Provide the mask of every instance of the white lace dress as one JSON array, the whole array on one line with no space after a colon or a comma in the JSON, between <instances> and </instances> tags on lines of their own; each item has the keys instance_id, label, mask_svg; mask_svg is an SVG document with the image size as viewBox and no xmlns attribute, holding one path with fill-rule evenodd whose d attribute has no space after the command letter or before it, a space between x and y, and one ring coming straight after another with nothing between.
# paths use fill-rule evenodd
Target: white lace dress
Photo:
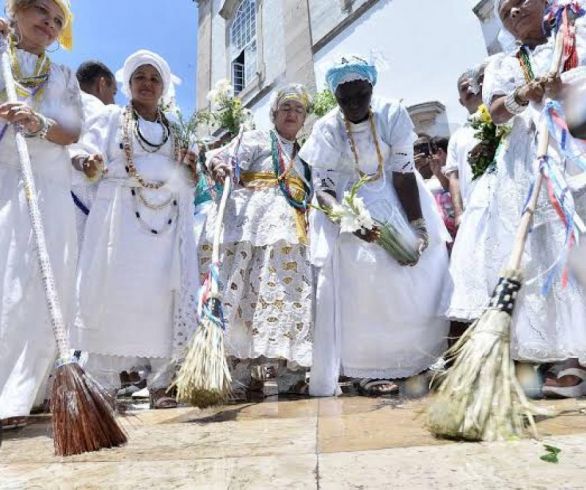
<instances>
[{"instance_id":1,"label":"white lace dress","mask_svg":"<svg viewBox=\"0 0 586 490\"><path fill-rule=\"evenodd\" d=\"M224 314L227 321L226 345L228 354L239 359L269 358L291 361L303 367L311 366L312 340L313 279L307 248L297 231L296 212L276 185L259 189L239 185L232 192L225 213L220 276L223 289ZM242 175L258 173L275 177L269 131L251 131L244 133L236 156ZM214 203L209 211L200 248L200 272L207 272L210 262L217 208ZM219 158L230 158L238 145L236 140L219 154ZM304 175L303 165L297 157L291 175L300 178ZM293 151L293 142L280 139L283 150L290 157Z\"/></svg>"},{"instance_id":2,"label":"white lace dress","mask_svg":"<svg viewBox=\"0 0 586 490\"><path fill-rule=\"evenodd\" d=\"M194 188L189 180L187 170L175 161L173 136L155 153L146 152L133 134L133 159L138 172L146 181L166 181L166 185L158 190L142 188L135 178L130 178L126 170L127 161L122 148L122 108L110 106L90 122L81 142L89 153L101 153L109 173L99 183L86 226L85 237L80 256L77 283L79 313L72 335L74 347L93 355L110 356L100 362L92 362L91 367L97 371L114 371L132 367L135 357L159 360L179 359L196 326L196 300L199 284L193 223L194 209ZM140 129L147 140L156 142L162 140L162 126L140 118ZM117 363L112 361L111 356L128 359ZM118 365L115 369L107 366L113 363ZM98 378L106 374L98 372Z\"/></svg>"},{"instance_id":3,"label":"white lace dress","mask_svg":"<svg viewBox=\"0 0 586 490\"><path fill-rule=\"evenodd\" d=\"M539 115L539 107L531 107L511 120L512 131L498 151L495 171L484 175L474 189L460 229L452 257L455 291L449 312L450 317L469 320L479 316L486 305L512 250L515 234L531 183L535 177L536 125ZM572 358L586 359L586 297L584 289L575 282L571 282L564 289L558 277L548 295L544 295L542 290L547 274L562 252L565 235L564 228L551 205L544 188L541 194L533 226L526 245L522 268L525 280L514 312L512 353L515 359L539 362L557 361ZM513 54L495 58L486 69L483 93L484 103L489 104L495 96L507 94L525 82L517 57ZM551 39L547 44L539 46L531 53L531 63L536 76L545 75L550 68L553 43ZM582 66L586 61L584 18L577 22L579 59ZM578 215L586 217L586 191L582 189L574 193ZM457 246L467 247L469 254L457 253ZM572 173L571 165L566 163L566 172Z\"/></svg>"},{"instance_id":4,"label":"white lace dress","mask_svg":"<svg viewBox=\"0 0 586 490\"><path fill-rule=\"evenodd\" d=\"M47 307L23 186L13 130L10 126L0 141L0 419L28 415L37 395L46 379L55 359L56 349ZM27 142L36 183L41 214L44 222L47 244L66 324L70 324L72 319L77 248L74 208L70 193L72 168L66 147L36 138L29 138ZM80 129L83 121L79 88L74 74L67 67L51 64L48 84L37 110L71 129ZM18 49L17 54L24 75L32 75L37 61L37 56Z\"/></svg>"},{"instance_id":5,"label":"white lace dress","mask_svg":"<svg viewBox=\"0 0 586 490\"><path fill-rule=\"evenodd\" d=\"M429 231L430 245L414 267L400 265L378 245L365 242L351 234L339 232L339 227L328 220L322 212L312 214L310 230L312 241L312 262L317 268L317 284L314 356L309 392L316 396L330 396L337 393L338 375L367 378L402 378L414 375L428 368L443 352L449 324L442 316L451 292L446 244L449 237L432 196L416 172L422 211ZM384 203L380 208L406 219L392 182L393 172L413 172L413 126L405 108L397 102L373 98L372 105L378 136L384 160L384 176L360 189L360 195L371 210ZM312 167L316 189L335 191L338 199L359 179L341 113L336 109L316 123L309 139L300 152ZM374 175L377 168L377 156L369 121L350 127L356 144L361 171Z\"/></svg>"}]
</instances>

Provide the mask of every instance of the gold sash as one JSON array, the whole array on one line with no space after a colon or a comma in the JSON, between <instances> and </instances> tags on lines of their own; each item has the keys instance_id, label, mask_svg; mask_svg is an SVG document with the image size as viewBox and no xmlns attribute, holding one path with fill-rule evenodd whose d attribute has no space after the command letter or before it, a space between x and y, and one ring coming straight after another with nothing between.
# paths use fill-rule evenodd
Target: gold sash
<instances>
[{"instance_id":1,"label":"gold sash","mask_svg":"<svg viewBox=\"0 0 586 490\"><path fill-rule=\"evenodd\" d=\"M274 187L278 187L279 182L274 173L270 172L242 172L240 178L244 187L257 190ZM307 213L301 209L293 208L295 213L296 229L300 244L308 245L307 226ZM287 175L286 180L289 187L291 194L294 199L299 200L305 197L305 190L303 181L298 177Z\"/></svg>"}]
</instances>

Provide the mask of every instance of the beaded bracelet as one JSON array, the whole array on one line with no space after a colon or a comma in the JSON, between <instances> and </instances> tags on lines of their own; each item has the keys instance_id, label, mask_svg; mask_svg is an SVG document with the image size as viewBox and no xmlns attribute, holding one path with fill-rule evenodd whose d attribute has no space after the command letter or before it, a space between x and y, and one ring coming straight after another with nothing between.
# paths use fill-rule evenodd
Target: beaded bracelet
<instances>
[{"instance_id":1,"label":"beaded bracelet","mask_svg":"<svg viewBox=\"0 0 586 490\"><path fill-rule=\"evenodd\" d=\"M504 103L505 109L511 114L516 115L520 114L525 111L528 106L528 102L524 104L518 102L518 92L516 89L514 92L506 96Z\"/></svg>"},{"instance_id":2,"label":"beaded bracelet","mask_svg":"<svg viewBox=\"0 0 586 490\"><path fill-rule=\"evenodd\" d=\"M46 122L42 131L40 131L39 135L38 135L40 139L47 140L47 137L48 133L53 126L56 125L56 121L52 119L48 118L44 118Z\"/></svg>"},{"instance_id":3,"label":"beaded bracelet","mask_svg":"<svg viewBox=\"0 0 586 490\"><path fill-rule=\"evenodd\" d=\"M23 131L23 135L27 138L31 138L39 136L39 134L43 131L46 126L47 122L46 118L42 115L43 114L38 113L33 114L38 118L39 124L39 128L35 131Z\"/></svg>"}]
</instances>

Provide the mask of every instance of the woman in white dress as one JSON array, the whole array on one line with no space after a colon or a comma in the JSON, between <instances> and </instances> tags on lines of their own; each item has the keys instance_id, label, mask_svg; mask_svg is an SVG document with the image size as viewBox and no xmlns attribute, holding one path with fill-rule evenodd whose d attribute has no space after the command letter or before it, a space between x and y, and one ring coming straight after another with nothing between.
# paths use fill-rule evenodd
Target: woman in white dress
<instances>
[{"instance_id":1,"label":"woman in white dress","mask_svg":"<svg viewBox=\"0 0 586 490\"><path fill-rule=\"evenodd\" d=\"M0 129L0 418L4 427L23 424L55 361L56 349L36 252L15 142L13 123L21 123L26 136L36 183L41 214L44 221L47 245L65 320L71 320L77 249L74 209L70 195L72 168L66 146L77 141L82 123L82 113L80 91L74 74L66 67L52 63L44 52L55 40L70 48L72 19L69 2L62 0L11 0L6 3L9 22L0 21L3 34L11 30L9 51L20 103L6 103L6 91L1 80Z\"/></svg>"},{"instance_id":2,"label":"woman in white dress","mask_svg":"<svg viewBox=\"0 0 586 490\"><path fill-rule=\"evenodd\" d=\"M454 266L462 270L472 268L475 272L473 281L459 291L452 302L452 315L462 319L476 318L487 303L513 246L515 232L532 182L535 176L536 126L544 98L559 93L560 79L550 80L545 78L551 66L554 40L544 29L545 0L518 2L514 0L499 0L496 5L496 11L506 30L522 44L511 53L494 58L486 68L482 97L496 123L510 125L512 129L497 152L495 171L483 176L472 192L462 227L466 226L467 214L480 207L478 203L482 201L484 220L483 233L473 237L475 253ZM565 288L557 275L548 292L543 291L544 284L563 251L565 239L565 228L548 199L547 192L543 190L526 247L523 268L525 280L514 314L512 355L517 360L538 363L563 362L561 372L548 374L542 393L554 396L577 396L586 394L586 374L577 360L586 360L586 296L583 287L571 281ZM578 65L586 63L586 25L584 17L576 21ZM579 216L586 217L586 191L579 189L573 193ZM571 162L565 162L567 177L573 172ZM562 80L572 73L564 73ZM489 179L490 185L482 181Z\"/></svg>"},{"instance_id":3,"label":"woman in white dress","mask_svg":"<svg viewBox=\"0 0 586 490\"><path fill-rule=\"evenodd\" d=\"M151 51L141 50L127 58L123 68L124 90L131 101L127 107L109 106L89 123L81 142L88 150L87 161L102 160L107 170L99 185L86 226L85 237L80 256L77 282L79 317L72 335L73 347L89 353L87 369L106 388L112 390L117 386L119 372L132 368L137 357L149 360L152 370L147 382L153 408L176 407L176 401L165 394L174 374L174 367L196 325L196 301L198 277L195 239L193 229L194 174L186 164L195 165L195 154L180 148L175 126L160 109L160 103L170 86L171 72L165 60Z\"/></svg>"},{"instance_id":4,"label":"woman in white dress","mask_svg":"<svg viewBox=\"0 0 586 490\"><path fill-rule=\"evenodd\" d=\"M307 244L306 215L311 197L310 168L299 158L297 136L304 124L311 100L304 86L295 84L284 87L275 94L271 108L271 117L275 128L268 131L247 131L218 153L210 162L216 175L222 176L232 161L236 162L239 180L227 206L222 243L223 262L220 271L226 322L226 347L231 360L236 396L246 396L262 387L263 375L251 376L258 366L272 364L276 370L278 389L281 393L306 391L305 378L306 369L311 365L312 333L313 279ZM214 206L209 215L200 252L200 270L206 271L210 261L216 210Z\"/></svg>"},{"instance_id":5,"label":"woman in white dress","mask_svg":"<svg viewBox=\"0 0 586 490\"><path fill-rule=\"evenodd\" d=\"M413 125L404 106L397 101L372 97L378 71L373 65L357 57L346 57L327 72L327 82L340 105L316 123L309 139L301 150L301 157L312 166L317 197L322 205L328 207L364 175L370 176L370 181L360 189L359 195L373 213L378 212L382 221L396 213L410 223L419 238L420 256L415 263L401 265L378 245L371 243L372 235L344 233L321 212L314 212L310 228L312 261L318 270L313 361L310 384L310 395L329 396L338 393L338 375L360 378L359 389L365 395L381 395L397 392L398 386L391 380L410 377L427 369L443 353L449 324L442 316L450 289L446 243L449 238L431 195L413 167Z\"/></svg>"}]
</instances>

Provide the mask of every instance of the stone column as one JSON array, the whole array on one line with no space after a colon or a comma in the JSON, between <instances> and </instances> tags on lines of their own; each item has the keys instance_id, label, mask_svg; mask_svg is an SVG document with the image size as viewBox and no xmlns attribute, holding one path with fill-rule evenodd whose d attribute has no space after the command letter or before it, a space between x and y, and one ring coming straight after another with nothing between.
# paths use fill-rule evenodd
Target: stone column
<instances>
[{"instance_id":1,"label":"stone column","mask_svg":"<svg viewBox=\"0 0 586 490\"><path fill-rule=\"evenodd\" d=\"M207 108L208 104L207 95L211 89L212 57L212 0L198 0L198 44L197 67L197 92L196 96L197 108L199 110Z\"/></svg>"},{"instance_id":2,"label":"stone column","mask_svg":"<svg viewBox=\"0 0 586 490\"><path fill-rule=\"evenodd\" d=\"M307 0L282 0L283 18L285 45L286 66L285 79L288 82L296 82L305 84L310 91L314 91L316 87L312 47L311 28L308 5Z\"/></svg>"}]
</instances>

